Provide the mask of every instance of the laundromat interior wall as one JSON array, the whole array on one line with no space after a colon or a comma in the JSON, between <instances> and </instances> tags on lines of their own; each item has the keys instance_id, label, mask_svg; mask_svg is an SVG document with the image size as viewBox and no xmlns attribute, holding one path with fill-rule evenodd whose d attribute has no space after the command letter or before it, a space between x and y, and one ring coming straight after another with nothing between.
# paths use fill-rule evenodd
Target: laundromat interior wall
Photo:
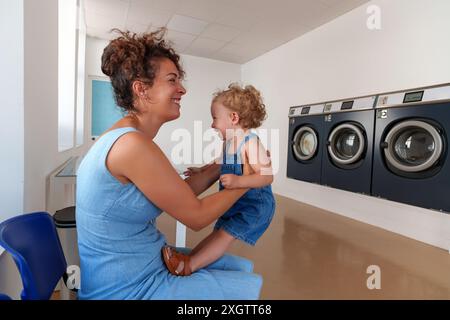
<instances>
[{"instance_id":1,"label":"laundromat interior wall","mask_svg":"<svg viewBox=\"0 0 450 320\"><path fill-rule=\"evenodd\" d=\"M357 220L445 249L450 249L450 214L443 213L290 179L286 178L286 165L288 133L288 112L290 106L361 96L450 82L450 17L450 0L423 1L419 0L383 0L370 2L310 32L247 63L242 66L242 81L256 86L263 93L269 114L263 128L280 130L279 169L273 185L275 193ZM374 8L379 9L381 29L369 29L366 24Z\"/></svg>"}]
</instances>

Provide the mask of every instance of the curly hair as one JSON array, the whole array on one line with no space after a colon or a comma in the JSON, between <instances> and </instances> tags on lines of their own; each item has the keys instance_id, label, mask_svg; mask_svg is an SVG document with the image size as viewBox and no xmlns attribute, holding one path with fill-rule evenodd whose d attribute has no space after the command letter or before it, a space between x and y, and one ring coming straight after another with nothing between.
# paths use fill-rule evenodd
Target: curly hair
<instances>
[{"instance_id":1,"label":"curly hair","mask_svg":"<svg viewBox=\"0 0 450 320\"><path fill-rule=\"evenodd\" d=\"M132 84L135 80L139 80L152 86L159 67L159 60L166 58L173 62L180 73L180 77L184 77L184 71L179 63L180 58L168 42L164 38L167 28L161 28L154 32L139 35L128 31L123 31L116 29L111 30L120 34L118 38L111 40L104 50L101 59L101 68L104 74L110 78L114 92L116 103L125 111L137 111L134 106L134 97L132 88Z\"/></svg>"},{"instance_id":2,"label":"curly hair","mask_svg":"<svg viewBox=\"0 0 450 320\"><path fill-rule=\"evenodd\" d=\"M227 90L220 90L215 93L214 94L213 102L219 101L226 107L233 111L237 112L239 116L239 123L243 128L248 129L258 128L266 118L267 115L261 94L253 85L249 85L242 87L236 83L233 83L229 85Z\"/></svg>"}]
</instances>

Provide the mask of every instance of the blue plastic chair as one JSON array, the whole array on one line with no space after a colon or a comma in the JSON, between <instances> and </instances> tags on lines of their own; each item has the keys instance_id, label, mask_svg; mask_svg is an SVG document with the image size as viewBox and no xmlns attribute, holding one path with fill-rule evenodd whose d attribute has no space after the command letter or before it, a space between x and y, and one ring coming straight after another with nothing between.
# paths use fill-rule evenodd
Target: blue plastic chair
<instances>
[{"instance_id":1,"label":"blue plastic chair","mask_svg":"<svg viewBox=\"0 0 450 320\"><path fill-rule=\"evenodd\" d=\"M11 254L19 270L23 284L23 290L21 294L22 300L49 300L59 280L66 275L67 264L52 217L47 212L35 212L14 217L5 221L0 224L0 244L5 250ZM7 299L10 297L0 294L0 299Z\"/></svg>"}]
</instances>

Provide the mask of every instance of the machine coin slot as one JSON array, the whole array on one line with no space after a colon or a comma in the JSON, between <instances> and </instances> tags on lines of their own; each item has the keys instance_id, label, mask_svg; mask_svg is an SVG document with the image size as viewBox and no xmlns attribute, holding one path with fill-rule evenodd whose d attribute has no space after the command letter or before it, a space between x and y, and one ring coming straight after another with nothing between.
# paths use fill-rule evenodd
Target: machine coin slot
<instances>
[{"instance_id":1,"label":"machine coin slot","mask_svg":"<svg viewBox=\"0 0 450 320\"><path fill-rule=\"evenodd\" d=\"M404 97L403 103L407 103L418 102L422 101L423 96L424 92L425 91L416 91L418 92L414 92L406 93Z\"/></svg>"},{"instance_id":2,"label":"machine coin slot","mask_svg":"<svg viewBox=\"0 0 450 320\"><path fill-rule=\"evenodd\" d=\"M346 101L342 103L340 111L341 110L347 110L352 109L354 103L353 99L352 101Z\"/></svg>"}]
</instances>

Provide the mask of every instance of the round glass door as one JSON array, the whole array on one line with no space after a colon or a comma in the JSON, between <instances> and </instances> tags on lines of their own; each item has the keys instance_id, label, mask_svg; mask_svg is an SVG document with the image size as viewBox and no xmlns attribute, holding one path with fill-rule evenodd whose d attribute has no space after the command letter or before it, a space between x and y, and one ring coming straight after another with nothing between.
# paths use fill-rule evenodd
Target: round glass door
<instances>
[{"instance_id":1,"label":"round glass door","mask_svg":"<svg viewBox=\"0 0 450 320\"><path fill-rule=\"evenodd\" d=\"M304 161L309 160L315 156L318 146L318 138L316 132L310 127L306 126L298 129L294 136L293 143L293 148L294 154L297 160Z\"/></svg>"},{"instance_id":2,"label":"round glass door","mask_svg":"<svg viewBox=\"0 0 450 320\"><path fill-rule=\"evenodd\" d=\"M419 172L431 169L439 159L443 151L443 142L439 133L435 127L423 121L416 121L413 120L401 122L393 127L389 132L384 140L386 147L384 151L387 162L397 169L406 172Z\"/></svg>"},{"instance_id":3,"label":"round glass door","mask_svg":"<svg viewBox=\"0 0 450 320\"><path fill-rule=\"evenodd\" d=\"M338 164L343 165L351 164L361 159L365 148L365 140L363 132L358 126L348 123L344 123L333 129L329 136L328 143L328 151L333 161Z\"/></svg>"}]
</instances>

